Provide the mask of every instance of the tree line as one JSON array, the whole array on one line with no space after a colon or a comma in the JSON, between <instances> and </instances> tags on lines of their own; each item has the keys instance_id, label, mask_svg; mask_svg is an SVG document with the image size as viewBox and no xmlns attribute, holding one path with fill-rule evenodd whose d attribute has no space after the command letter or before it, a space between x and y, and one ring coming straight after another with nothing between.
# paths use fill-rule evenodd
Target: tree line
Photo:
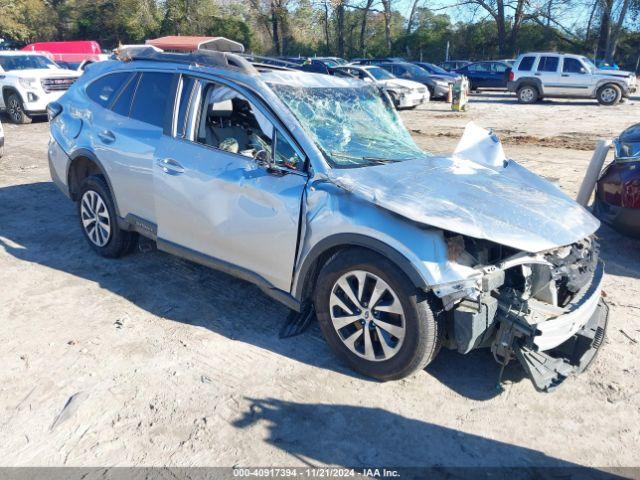
<instances>
[{"instance_id":1,"label":"tree line","mask_svg":"<svg viewBox=\"0 0 640 480\"><path fill-rule=\"evenodd\" d=\"M23 43L36 41L86 39L98 40L104 48L113 48L119 44L140 43L146 39L164 35L208 35L225 36L241 42L252 52L282 56L335 55L345 57L399 56L437 62L444 60L447 50L452 58L468 59L507 58L531 50L557 50L573 52L620 63L627 68L636 69L640 53L640 34L638 27L640 0L450 0L451 4L434 6L426 0L347 0L0 0L0 37ZM454 22L451 15L466 20Z\"/></svg>"}]
</instances>

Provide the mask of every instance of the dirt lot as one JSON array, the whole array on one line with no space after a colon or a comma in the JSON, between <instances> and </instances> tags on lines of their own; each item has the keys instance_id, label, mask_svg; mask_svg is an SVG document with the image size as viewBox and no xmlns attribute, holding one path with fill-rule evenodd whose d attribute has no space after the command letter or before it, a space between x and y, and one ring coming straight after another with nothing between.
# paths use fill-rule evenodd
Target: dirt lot
<instances>
[{"instance_id":1,"label":"dirt lot","mask_svg":"<svg viewBox=\"0 0 640 480\"><path fill-rule=\"evenodd\" d=\"M404 381L381 384L355 375L336 361L315 325L302 335L281 341L277 335L288 311L249 284L149 249L113 262L93 255L81 234L73 205L50 183L46 155L48 129L45 121L26 126L6 125L6 154L0 161L0 408L0 465L162 465L251 466L358 465L417 466L431 465L542 466L583 465L597 467L638 465L640 438L640 263L638 243L603 227L600 232L607 273L605 290L612 310L608 338L593 368L550 395L537 393L515 364L508 368L505 391L495 389L498 367L487 351L464 356L444 351L426 371ZM556 101L522 107L504 94L474 96L468 113L454 114L441 102L401 114L421 145L434 152L450 152L468 120L492 128L503 138L507 155L559 184L574 196L597 138L611 136L640 119L639 100L609 108L590 102Z\"/></svg>"}]
</instances>

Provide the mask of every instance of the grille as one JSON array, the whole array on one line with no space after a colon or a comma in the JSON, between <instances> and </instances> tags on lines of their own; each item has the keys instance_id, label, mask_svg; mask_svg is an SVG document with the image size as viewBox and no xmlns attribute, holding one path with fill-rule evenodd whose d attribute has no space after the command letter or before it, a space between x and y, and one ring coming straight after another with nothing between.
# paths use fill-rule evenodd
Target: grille
<instances>
[{"instance_id":1,"label":"grille","mask_svg":"<svg viewBox=\"0 0 640 480\"><path fill-rule=\"evenodd\" d=\"M52 78L44 79L41 81L44 91L48 93L54 91L65 91L69 89L71 85L75 82L76 78L74 77L58 77L56 78Z\"/></svg>"}]
</instances>

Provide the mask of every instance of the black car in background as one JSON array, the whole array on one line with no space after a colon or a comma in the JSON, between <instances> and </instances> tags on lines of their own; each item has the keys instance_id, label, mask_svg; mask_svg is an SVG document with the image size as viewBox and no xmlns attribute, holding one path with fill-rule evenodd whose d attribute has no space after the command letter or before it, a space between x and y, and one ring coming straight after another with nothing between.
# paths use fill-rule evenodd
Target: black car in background
<instances>
[{"instance_id":1,"label":"black car in background","mask_svg":"<svg viewBox=\"0 0 640 480\"><path fill-rule=\"evenodd\" d=\"M507 85L509 74L511 70L511 65L504 61L482 61L469 64L456 70L456 72L467 77L470 83L470 90L476 91L482 88L497 89L507 89Z\"/></svg>"},{"instance_id":2,"label":"black car in background","mask_svg":"<svg viewBox=\"0 0 640 480\"><path fill-rule=\"evenodd\" d=\"M429 89L431 99L443 98L447 98L450 86L454 83L454 79L450 76L436 75L432 75L424 69L414 64L406 62L384 62L376 64L394 75L399 78L411 80L424 84Z\"/></svg>"}]
</instances>

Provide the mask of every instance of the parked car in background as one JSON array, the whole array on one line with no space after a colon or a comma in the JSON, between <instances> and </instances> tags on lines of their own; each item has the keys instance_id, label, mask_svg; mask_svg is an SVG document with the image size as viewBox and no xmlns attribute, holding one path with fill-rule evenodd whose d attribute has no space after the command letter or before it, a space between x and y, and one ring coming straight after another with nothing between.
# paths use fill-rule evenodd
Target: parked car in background
<instances>
[{"instance_id":1,"label":"parked car in background","mask_svg":"<svg viewBox=\"0 0 640 480\"><path fill-rule=\"evenodd\" d=\"M605 167L598 180L596 186L594 208L594 214L601 220L623 233L640 238L640 124L635 124L624 131L615 142L614 159L610 164Z\"/></svg>"},{"instance_id":2,"label":"parked car in background","mask_svg":"<svg viewBox=\"0 0 640 480\"><path fill-rule=\"evenodd\" d=\"M20 124L30 123L32 116L46 113L46 107L49 102L56 100L64 94L80 75L80 72L61 68L54 62L44 55L18 51L0 51L0 89L2 93L0 97L0 109L5 111L11 122Z\"/></svg>"},{"instance_id":3,"label":"parked car in background","mask_svg":"<svg viewBox=\"0 0 640 480\"><path fill-rule=\"evenodd\" d=\"M334 75L345 74L358 79L375 84L389 95L397 109L412 108L429 101L430 97L428 88L420 83L409 80L398 78L386 70L376 65L347 65L334 68Z\"/></svg>"},{"instance_id":4,"label":"parked car in background","mask_svg":"<svg viewBox=\"0 0 640 480\"><path fill-rule=\"evenodd\" d=\"M469 64L455 70L456 73L466 76L469 79L471 91L476 91L480 89L507 89L507 85L509 78L509 74L511 67L508 63L501 61L483 61Z\"/></svg>"},{"instance_id":5,"label":"parked car in background","mask_svg":"<svg viewBox=\"0 0 640 480\"><path fill-rule=\"evenodd\" d=\"M620 70L619 66L615 63L611 64L602 59L596 59L593 63L601 70Z\"/></svg>"},{"instance_id":6,"label":"parked car in background","mask_svg":"<svg viewBox=\"0 0 640 480\"><path fill-rule=\"evenodd\" d=\"M603 105L614 105L636 91L636 75L630 72L620 71L607 71L598 69L587 57L573 54L561 54L553 52L526 53L519 56L510 74L508 85L509 91L515 92L520 103L534 103L545 97L568 98L593 98Z\"/></svg>"},{"instance_id":7,"label":"parked car in background","mask_svg":"<svg viewBox=\"0 0 640 480\"><path fill-rule=\"evenodd\" d=\"M440 67L448 71L454 71L467 65L473 62L466 60L448 60L450 61L446 61L439 64Z\"/></svg>"},{"instance_id":8,"label":"parked car in background","mask_svg":"<svg viewBox=\"0 0 640 480\"><path fill-rule=\"evenodd\" d=\"M427 71L431 75L435 75L453 78L451 79L456 80L461 76L455 72L450 72L437 65L431 63L425 62L420 62L416 61L412 63Z\"/></svg>"},{"instance_id":9,"label":"parked car in background","mask_svg":"<svg viewBox=\"0 0 640 480\"><path fill-rule=\"evenodd\" d=\"M268 295L298 312L315 312L325 339L337 356L360 373L382 380L400 379L423 369L444 346L465 353L485 346L502 366L517 357L539 390L551 390L569 376L584 370L603 343L608 315L601 297L603 270L594 233L600 224L592 215L551 184L500 154L499 141L486 130L465 143L466 147L451 156L429 156L415 142L390 104L374 85L352 79L255 68L239 55L214 53L170 54L151 51L127 57L128 62L104 61L90 68L61 100L49 104L51 138L48 151L52 180L77 205L78 225L90 248L102 257L119 257L132 249L138 234L152 239L159 249L232 274L259 286ZM253 290L241 289L236 295L255 295Z\"/></svg>"},{"instance_id":10,"label":"parked car in background","mask_svg":"<svg viewBox=\"0 0 640 480\"><path fill-rule=\"evenodd\" d=\"M4 153L4 149L5 139L4 132L1 120L0 123L0 157L2 157Z\"/></svg>"},{"instance_id":11,"label":"parked car in background","mask_svg":"<svg viewBox=\"0 0 640 480\"><path fill-rule=\"evenodd\" d=\"M383 62L377 65L392 73L396 77L414 81L424 85L429 89L430 99L447 98L450 86L454 83L453 77L440 75L432 75L422 68L411 63L405 62L395 62L391 63Z\"/></svg>"},{"instance_id":12,"label":"parked car in background","mask_svg":"<svg viewBox=\"0 0 640 480\"><path fill-rule=\"evenodd\" d=\"M46 53L48 57L62 67L72 70L83 70L86 65L96 62L106 60L109 56L102 53L99 43L95 41L61 41L57 42L42 42L32 43L25 46L20 50L29 52Z\"/></svg>"}]
</instances>

